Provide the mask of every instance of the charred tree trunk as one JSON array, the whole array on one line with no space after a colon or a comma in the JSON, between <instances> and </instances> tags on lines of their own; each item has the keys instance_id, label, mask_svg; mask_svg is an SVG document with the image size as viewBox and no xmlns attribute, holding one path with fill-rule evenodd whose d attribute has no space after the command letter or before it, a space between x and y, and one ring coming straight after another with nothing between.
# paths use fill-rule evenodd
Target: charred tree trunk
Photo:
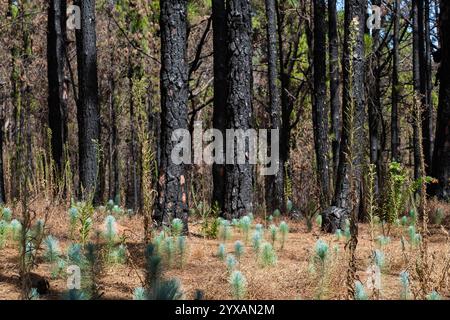
<instances>
[{"instance_id":1,"label":"charred tree trunk","mask_svg":"<svg viewBox=\"0 0 450 320\"><path fill-rule=\"evenodd\" d=\"M80 6L81 12L81 29L76 29L77 60L78 64L78 79L79 95L77 103L78 134L79 142L79 167L80 185L84 198L93 199L95 204L98 200L98 178L99 152L98 147L100 143L100 120L98 98L97 65L96 33L95 0L84 0L75 2Z\"/></svg>"},{"instance_id":2,"label":"charred tree trunk","mask_svg":"<svg viewBox=\"0 0 450 320\"><path fill-rule=\"evenodd\" d=\"M252 128L252 72L251 7L249 0L227 0L228 54L228 72L227 76L228 86L227 111L227 129L238 129L247 130ZM233 164L226 164L226 178L224 212L227 217L238 217L253 210L253 186L254 166L248 162L248 156L244 164L238 163L239 154L238 149L233 136L233 141L226 140L226 145L234 145L233 149L229 148L226 153L228 158L229 151L234 150L234 155L231 160ZM245 143L246 145L245 149L249 151L249 143Z\"/></svg>"},{"instance_id":3,"label":"charred tree trunk","mask_svg":"<svg viewBox=\"0 0 450 320\"><path fill-rule=\"evenodd\" d=\"M438 179L438 184L431 184L431 193L441 199L448 201L450 200L450 59L450 34L448 30L450 30L450 3L447 1L441 1L440 26L441 30L440 34L441 52L442 59L439 73L440 77L439 79L440 83L439 100L436 129L435 141L432 171L432 176Z\"/></svg>"},{"instance_id":4,"label":"charred tree trunk","mask_svg":"<svg viewBox=\"0 0 450 320\"><path fill-rule=\"evenodd\" d=\"M331 142L333 159L333 182L336 176L339 159L339 148L341 132L341 121L342 123L341 114L340 82L339 63L339 46L338 33L336 0L328 0L328 18L329 56L330 90L331 126L331 130L332 138Z\"/></svg>"},{"instance_id":5,"label":"charred tree trunk","mask_svg":"<svg viewBox=\"0 0 450 320\"><path fill-rule=\"evenodd\" d=\"M110 69L108 75L108 89L109 125L109 131L108 174L108 183L109 189L108 198L113 200L116 204L120 205L120 191L119 170L118 147L119 143L117 123L117 110L115 94L116 83L114 69L115 71L115 58L114 54L115 50L111 45L110 52ZM110 38L112 33L111 20L110 18L108 21L108 34Z\"/></svg>"},{"instance_id":6,"label":"charred tree trunk","mask_svg":"<svg viewBox=\"0 0 450 320\"><path fill-rule=\"evenodd\" d=\"M133 83L135 76L135 71L129 60L129 71L128 76L130 97L129 98L129 110L130 130L129 153L127 164L127 175L128 177L127 182L126 205L127 207L136 211L140 208L140 191L141 181L138 172L138 164L140 163L139 159L136 123L136 113L133 94Z\"/></svg>"},{"instance_id":7,"label":"charred tree trunk","mask_svg":"<svg viewBox=\"0 0 450 320\"><path fill-rule=\"evenodd\" d=\"M418 99L420 101L421 86L420 47L420 42L419 31L420 27L419 12L419 6L420 0L413 0L412 4L413 28L413 73L414 101L414 105L416 104ZM416 119L414 111L413 113L413 143L414 165L414 179L419 179L420 175L420 158L421 158L419 145L422 137L419 137L419 132L418 123L421 119Z\"/></svg>"},{"instance_id":8,"label":"charred tree trunk","mask_svg":"<svg viewBox=\"0 0 450 320\"><path fill-rule=\"evenodd\" d=\"M395 0L393 16L394 22L393 45L393 58L392 81L392 96L391 119L391 157L392 161L400 162L400 146L399 123L398 113L399 93L399 76L398 71L399 59L399 44L400 22L399 13L400 15L400 0Z\"/></svg>"},{"instance_id":9,"label":"charred tree trunk","mask_svg":"<svg viewBox=\"0 0 450 320\"><path fill-rule=\"evenodd\" d=\"M214 60L214 99L213 122L213 128L221 131L225 137L227 97L227 18L225 0L212 0L212 7L213 42ZM214 163L212 167L213 185L212 203L217 205L222 213L224 209L225 183L225 164Z\"/></svg>"},{"instance_id":10,"label":"charred tree trunk","mask_svg":"<svg viewBox=\"0 0 450 320\"><path fill-rule=\"evenodd\" d=\"M6 101L6 95L4 91L4 83L3 84L0 79L0 204L6 203L6 193L5 189L4 170L3 152L4 132L5 119Z\"/></svg>"},{"instance_id":11,"label":"charred tree trunk","mask_svg":"<svg viewBox=\"0 0 450 320\"><path fill-rule=\"evenodd\" d=\"M343 229L345 220L349 214L353 214L351 221L356 224L356 217L360 208L361 174L361 165L363 157L364 136L365 106L364 79L364 43L365 13L365 0L350 0L345 2L344 44L343 67L343 124L340 151L340 156L334 196L332 206L323 212L323 229L328 232L335 232L338 228Z\"/></svg>"},{"instance_id":12,"label":"charred tree trunk","mask_svg":"<svg viewBox=\"0 0 450 320\"><path fill-rule=\"evenodd\" d=\"M154 219L160 224L168 224L174 218L180 218L183 222L187 233L188 211L186 176L185 163L175 164L171 159L171 153L178 141L171 141L175 129L188 129L188 112L187 108L188 94L188 69L186 60L187 42L187 0L161 0L160 7L161 49L161 155L159 167L158 200Z\"/></svg>"},{"instance_id":13,"label":"charred tree trunk","mask_svg":"<svg viewBox=\"0 0 450 320\"><path fill-rule=\"evenodd\" d=\"M431 171L433 134L433 118L432 113L433 113L431 101L430 102L431 95L428 78L430 78L429 74L430 68L428 67L427 44L430 41L429 26L430 21L425 17L425 6L429 7L428 0L423 1L418 1L417 11L418 17L417 16L419 45L418 47L419 53L420 90L420 94L422 114L421 116L422 120L422 137L424 157L426 172L428 175Z\"/></svg>"},{"instance_id":14,"label":"charred tree trunk","mask_svg":"<svg viewBox=\"0 0 450 320\"><path fill-rule=\"evenodd\" d=\"M326 45L325 14L326 6L324 0L314 0L313 9L314 16L313 47L313 72L314 86L312 99L313 103L312 113L315 149L317 166L316 173L320 190L320 202L322 208L327 208L329 204L330 185L328 159L328 107L326 101Z\"/></svg>"},{"instance_id":15,"label":"charred tree trunk","mask_svg":"<svg viewBox=\"0 0 450 320\"><path fill-rule=\"evenodd\" d=\"M381 180L382 152L383 141L382 130L382 103L381 82L382 72L381 51L382 39L379 29L372 29L372 51L371 60L368 67L369 69L367 76L369 81L368 90L368 109L369 131L370 157L370 163L375 165L376 169L376 173L374 181L374 192L376 196L378 196L380 187L379 182ZM375 5L381 6L381 0L373 1L374 6Z\"/></svg>"},{"instance_id":16,"label":"charred tree trunk","mask_svg":"<svg viewBox=\"0 0 450 320\"><path fill-rule=\"evenodd\" d=\"M269 74L268 79L269 83L270 113L271 128L274 129L280 130L282 126L282 118L281 101L280 88L278 84L279 74L278 62L279 62L278 52L277 29L277 22L275 0L266 0L265 3L267 22L267 32L268 46L267 50L268 54L268 68ZM269 212L273 212L276 208L284 212L284 169L281 161L278 161L278 172L274 175L268 175L266 179L266 201ZM269 144L269 152L271 152L271 144Z\"/></svg>"},{"instance_id":17,"label":"charred tree trunk","mask_svg":"<svg viewBox=\"0 0 450 320\"><path fill-rule=\"evenodd\" d=\"M58 171L58 175L62 174L64 152L64 148L67 138L67 94L65 86L65 77L64 72L65 68L66 24L66 0L51 0L48 9L48 28L47 43L48 99L49 127L52 132L51 140L52 150L52 154Z\"/></svg>"}]
</instances>

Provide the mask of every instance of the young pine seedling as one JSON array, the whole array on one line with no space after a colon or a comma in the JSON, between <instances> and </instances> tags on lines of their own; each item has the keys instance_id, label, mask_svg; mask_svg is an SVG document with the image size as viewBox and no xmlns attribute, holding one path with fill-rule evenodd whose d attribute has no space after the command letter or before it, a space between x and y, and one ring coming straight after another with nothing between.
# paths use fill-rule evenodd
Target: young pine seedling
<instances>
[{"instance_id":1,"label":"young pine seedling","mask_svg":"<svg viewBox=\"0 0 450 320\"><path fill-rule=\"evenodd\" d=\"M280 233L281 241L281 249L283 249L287 238L288 237L289 229L288 224L284 221L283 220L280 224L278 229Z\"/></svg>"},{"instance_id":2,"label":"young pine seedling","mask_svg":"<svg viewBox=\"0 0 450 320\"><path fill-rule=\"evenodd\" d=\"M234 252L237 259L240 263L240 260L243 255L245 250L244 247L243 243L241 241L237 240L234 245Z\"/></svg>"},{"instance_id":3,"label":"young pine seedling","mask_svg":"<svg viewBox=\"0 0 450 320\"><path fill-rule=\"evenodd\" d=\"M246 286L247 286L245 277L244 277L240 271L233 271L233 272L230 276L229 282L231 286L231 289L233 298L238 300L240 299L244 299L246 295Z\"/></svg>"}]
</instances>

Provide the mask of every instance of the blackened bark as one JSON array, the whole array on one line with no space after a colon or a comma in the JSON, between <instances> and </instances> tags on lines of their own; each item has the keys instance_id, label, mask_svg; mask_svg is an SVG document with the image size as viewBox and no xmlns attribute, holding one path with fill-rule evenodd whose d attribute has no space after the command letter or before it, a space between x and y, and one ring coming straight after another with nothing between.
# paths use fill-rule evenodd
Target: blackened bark
<instances>
[{"instance_id":1,"label":"blackened bark","mask_svg":"<svg viewBox=\"0 0 450 320\"><path fill-rule=\"evenodd\" d=\"M422 120L422 137L423 149L426 172L428 175L431 171L432 153L433 124L432 109L431 101L429 101L431 95L429 92L430 89L428 83L429 76L428 75L429 68L428 67L428 59L426 56L427 51L426 47L427 37L430 38L429 29L429 22L425 16L425 3L430 0L425 0L423 1L418 1L417 10L419 47L418 45L419 54L420 89L420 95L422 112L421 116Z\"/></svg>"},{"instance_id":2,"label":"blackened bark","mask_svg":"<svg viewBox=\"0 0 450 320\"><path fill-rule=\"evenodd\" d=\"M129 151L129 156L127 162L127 175L128 177L127 182L128 184L126 196L126 207L132 209L135 211L139 210L141 201L140 202L141 180L138 174L138 168L140 161L138 151L138 145L136 127L136 118L133 91L133 80L135 76L135 71L129 60L129 69L128 77L129 85L129 90L130 94L129 99L130 134Z\"/></svg>"},{"instance_id":3,"label":"blackened bark","mask_svg":"<svg viewBox=\"0 0 450 320\"><path fill-rule=\"evenodd\" d=\"M364 145L365 97L364 88L364 39L365 17L365 0L348 0L345 4L344 41L343 70L343 125L340 150L340 157L332 210L324 210L323 215L323 229L328 232L333 232L342 227L347 215L353 213L351 221L355 222L360 204L361 178L361 165L363 157Z\"/></svg>"},{"instance_id":4,"label":"blackened bark","mask_svg":"<svg viewBox=\"0 0 450 320\"><path fill-rule=\"evenodd\" d=\"M279 83L279 70L278 65L279 61L278 52L277 29L277 22L275 0L266 0L265 3L267 22L267 38L268 44L267 48L268 56L268 68L269 74L268 79L269 83L270 113L271 128L274 129L280 130L282 126L282 120L281 99ZM269 212L273 212L276 208L284 212L284 169L281 161L278 161L278 172L274 175L268 175L266 179L266 202ZM268 145L271 151L271 144Z\"/></svg>"},{"instance_id":5,"label":"blackened bark","mask_svg":"<svg viewBox=\"0 0 450 320\"><path fill-rule=\"evenodd\" d=\"M227 22L225 0L212 0L212 7L213 42L214 60L214 99L213 122L213 128L221 131L225 137L227 97ZM212 204L216 203L222 213L224 208L225 184L225 164L214 163L212 167L213 185Z\"/></svg>"},{"instance_id":6,"label":"blackened bark","mask_svg":"<svg viewBox=\"0 0 450 320\"><path fill-rule=\"evenodd\" d=\"M251 7L249 0L227 0L228 54L228 72L227 76L228 86L227 111L227 129L241 129L245 131L252 128L252 76ZM253 184L254 166L247 162L244 164L238 164L237 144L234 144L234 164L226 164L226 184L224 210L225 214L229 217L238 217L253 210ZM232 141L226 141L227 145Z\"/></svg>"},{"instance_id":7,"label":"blackened bark","mask_svg":"<svg viewBox=\"0 0 450 320\"><path fill-rule=\"evenodd\" d=\"M421 83L420 56L420 42L419 31L420 27L419 22L419 15L418 4L421 0L413 0L412 5L413 27L413 76L414 98L414 104L416 104L418 99L420 100ZM414 165L414 179L419 179L420 175L420 154L419 143L421 143L421 137L419 137L419 133L418 122L421 119L417 119L414 115L413 124L413 143Z\"/></svg>"},{"instance_id":8,"label":"blackened bark","mask_svg":"<svg viewBox=\"0 0 450 320\"><path fill-rule=\"evenodd\" d=\"M330 93L331 123L331 128L332 138L331 142L333 159L333 177L336 177L337 170L339 159L339 148L341 132L341 121L342 123L341 114L340 82L339 65L339 43L338 36L337 15L336 0L328 0L328 21L329 53Z\"/></svg>"},{"instance_id":9,"label":"blackened bark","mask_svg":"<svg viewBox=\"0 0 450 320\"><path fill-rule=\"evenodd\" d=\"M4 91L4 83L0 82L0 138L0 204L2 204L6 203L6 197L4 177L3 160L3 151L4 131L5 117L6 99L6 95Z\"/></svg>"},{"instance_id":10,"label":"blackened bark","mask_svg":"<svg viewBox=\"0 0 450 320\"><path fill-rule=\"evenodd\" d=\"M64 78L65 60L66 18L66 0L50 0L48 11L47 57L48 85L48 99L49 127L52 132L51 140L52 150L52 155L59 173L60 175L63 167L64 148L67 138L67 96Z\"/></svg>"},{"instance_id":11,"label":"blackened bark","mask_svg":"<svg viewBox=\"0 0 450 320\"><path fill-rule=\"evenodd\" d=\"M369 65L369 69L367 76L369 80L368 89L368 109L369 131L370 157L370 163L375 165L376 169L376 174L374 178L374 192L376 196L378 196L380 187L378 182L381 180L382 152L383 139L382 132L382 103L381 82L382 74L381 47L382 41L381 34L379 29L372 29L372 38L372 53ZM376 0L372 4L380 6L382 1Z\"/></svg>"},{"instance_id":12,"label":"blackened bark","mask_svg":"<svg viewBox=\"0 0 450 320\"><path fill-rule=\"evenodd\" d=\"M395 0L393 16L394 22L393 45L393 58L392 81L392 96L391 119L391 157L392 161L400 162L400 146L399 123L398 114L399 92L399 76L398 72L399 58L399 43L400 21L400 16L399 18L400 10L400 0Z\"/></svg>"},{"instance_id":13,"label":"blackened bark","mask_svg":"<svg viewBox=\"0 0 450 320\"><path fill-rule=\"evenodd\" d=\"M119 169L118 149L119 141L117 123L117 110L115 92L116 83L114 69L115 71L115 50L112 46L110 49L110 68L108 74L108 86L109 126L109 150L108 157L109 155L108 164L108 183L109 189L108 198L114 200L116 204L120 204L120 192ZM108 21L108 35L111 39L112 34L111 17Z\"/></svg>"},{"instance_id":14,"label":"blackened bark","mask_svg":"<svg viewBox=\"0 0 450 320\"><path fill-rule=\"evenodd\" d=\"M186 60L187 32L187 0L161 0L160 6L161 50L161 156L159 167L158 201L154 219L160 224L168 224L174 218L182 219L187 232L188 207L187 198L186 171L185 164L174 164L171 159L171 152L178 141L172 141L173 130L182 129L188 130L188 112L187 108L188 94L188 69Z\"/></svg>"},{"instance_id":15,"label":"blackened bark","mask_svg":"<svg viewBox=\"0 0 450 320\"><path fill-rule=\"evenodd\" d=\"M443 60L442 58L440 69L440 82L439 101L437 117L435 141L433 160L433 167L432 176L438 179L438 183L430 185L431 193L441 199L450 200L450 59L450 3L447 1L441 1L440 26L441 30L440 34L441 38L440 40Z\"/></svg>"},{"instance_id":16,"label":"blackened bark","mask_svg":"<svg viewBox=\"0 0 450 320\"><path fill-rule=\"evenodd\" d=\"M96 33L95 0L84 0L75 2L80 6L81 12L81 29L76 29L77 60L78 66L78 79L79 95L77 103L78 134L79 140L79 166L80 186L83 191L83 197L88 198L92 197L94 202L98 201L98 176L99 152L98 147L100 143L100 122L98 98L97 65Z\"/></svg>"},{"instance_id":17,"label":"blackened bark","mask_svg":"<svg viewBox=\"0 0 450 320\"><path fill-rule=\"evenodd\" d=\"M328 154L328 107L326 101L326 27L324 23L326 6L324 0L314 0L313 6L314 18L313 53L313 72L314 86L312 99L313 103L312 113L315 151L317 164L316 173L320 190L320 197L321 207L325 209L329 204L330 192L329 187L330 181L329 177Z\"/></svg>"}]
</instances>

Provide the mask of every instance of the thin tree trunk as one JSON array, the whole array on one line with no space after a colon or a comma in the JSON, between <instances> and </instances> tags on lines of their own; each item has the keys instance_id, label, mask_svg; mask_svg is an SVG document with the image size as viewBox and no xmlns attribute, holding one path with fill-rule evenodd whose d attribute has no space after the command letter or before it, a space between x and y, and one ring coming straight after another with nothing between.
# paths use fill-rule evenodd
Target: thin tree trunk
<instances>
[{"instance_id":1,"label":"thin tree trunk","mask_svg":"<svg viewBox=\"0 0 450 320\"><path fill-rule=\"evenodd\" d=\"M314 86L312 99L313 103L312 114L314 133L314 140L317 168L316 173L320 190L320 202L322 208L327 208L329 204L330 185L328 159L328 107L326 101L326 45L325 14L326 6L324 0L314 0L313 9L314 20L313 51L313 70Z\"/></svg>"},{"instance_id":2,"label":"thin tree trunk","mask_svg":"<svg viewBox=\"0 0 450 320\"><path fill-rule=\"evenodd\" d=\"M267 33L268 45L267 49L268 53L269 85L270 107L270 114L271 128L280 131L282 124L281 96L280 92L280 88L278 84L279 74L278 62L279 62L278 52L277 29L277 22L275 0L266 0L265 3L267 22ZM266 201L269 212L273 212L276 208L284 212L284 169L281 161L278 161L278 172L274 175L268 175L266 178ZM271 151L271 143L269 147Z\"/></svg>"},{"instance_id":3,"label":"thin tree trunk","mask_svg":"<svg viewBox=\"0 0 450 320\"><path fill-rule=\"evenodd\" d=\"M52 150L52 155L56 165L59 176L62 172L64 160L64 146L67 140L67 94L65 86L65 77L64 73L65 69L66 25L66 0L51 0L48 9L48 24L47 47L48 96L49 127L52 132L51 140Z\"/></svg>"},{"instance_id":4,"label":"thin tree trunk","mask_svg":"<svg viewBox=\"0 0 450 320\"><path fill-rule=\"evenodd\" d=\"M252 118L252 68L251 9L249 0L227 0L228 51L228 70L227 129L238 129L247 130L253 127ZM226 179L224 212L229 217L238 217L253 210L253 194L254 166L248 163L242 164L237 163L238 157L236 144L234 144L234 151L233 164L226 164ZM226 140L226 144L231 144L231 141Z\"/></svg>"},{"instance_id":5,"label":"thin tree trunk","mask_svg":"<svg viewBox=\"0 0 450 320\"><path fill-rule=\"evenodd\" d=\"M6 100L6 95L4 91L4 83L0 81L0 204L6 203L6 193L5 189L4 170L3 166L4 166L3 150L4 140L4 128L5 122Z\"/></svg>"},{"instance_id":6,"label":"thin tree trunk","mask_svg":"<svg viewBox=\"0 0 450 320\"><path fill-rule=\"evenodd\" d=\"M115 79L115 58L114 54L115 50L112 46L110 49L110 69L108 75L108 88L109 94L108 98L109 112L109 148L108 171L109 175L108 179L109 193L108 198L114 200L115 204L120 204L120 192L119 169L118 148L119 142L117 124L117 115L115 93L116 82ZM108 21L108 33L110 39L112 35L111 17Z\"/></svg>"},{"instance_id":7,"label":"thin tree trunk","mask_svg":"<svg viewBox=\"0 0 450 320\"><path fill-rule=\"evenodd\" d=\"M79 142L79 164L80 186L83 192L82 196L86 199L93 199L96 203L98 200L98 180L99 152L98 148L100 144L100 120L98 98L97 64L95 4L95 0L84 0L75 2L80 6L81 12L81 29L76 29L77 60L78 64L78 79L79 95L77 103L78 132Z\"/></svg>"},{"instance_id":8,"label":"thin tree trunk","mask_svg":"<svg viewBox=\"0 0 450 320\"><path fill-rule=\"evenodd\" d=\"M227 97L227 22L225 0L212 0L212 7L213 42L214 60L214 98L213 125L214 129L220 130L225 137ZM212 167L213 185L212 203L217 204L222 213L224 209L225 191L225 164L214 163Z\"/></svg>"},{"instance_id":9,"label":"thin tree trunk","mask_svg":"<svg viewBox=\"0 0 450 320\"><path fill-rule=\"evenodd\" d=\"M425 3L430 0L425 0L423 1L418 1L417 8L418 38L419 69L420 77L419 81L420 97L422 113L421 117L422 119L422 137L425 166L427 174L430 173L432 157L431 151L432 149L433 124L432 113L432 108L429 99L431 96L429 92L428 77L428 70L429 72L426 43L427 42L426 38L429 37L429 21L425 19ZM428 29L426 26L428 23Z\"/></svg>"},{"instance_id":10,"label":"thin tree trunk","mask_svg":"<svg viewBox=\"0 0 450 320\"><path fill-rule=\"evenodd\" d=\"M398 73L399 55L399 43L400 21L399 15L400 11L400 0L395 0L393 16L394 22L393 47L393 59L392 82L392 96L391 119L391 157L392 161L400 162L400 146L399 123L398 114L399 92L399 77Z\"/></svg>"},{"instance_id":11,"label":"thin tree trunk","mask_svg":"<svg viewBox=\"0 0 450 320\"><path fill-rule=\"evenodd\" d=\"M421 0L413 0L412 4L413 27L413 78L414 96L414 100L420 99L420 87L421 83L420 78L421 74L420 69L420 57L419 42L420 44L419 31L420 27L419 25L418 4ZM420 163L419 136L417 123L416 119L413 119L413 143L414 165L414 178L415 180L419 179L420 175Z\"/></svg>"},{"instance_id":12,"label":"thin tree trunk","mask_svg":"<svg viewBox=\"0 0 450 320\"><path fill-rule=\"evenodd\" d=\"M339 159L339 148L341 133L341 121L342 123L341 114L340 79L339 56L339 44L338 33L336 0L328 0L328 23L329 51L330 93L331 123L332 143L331 141L333 160L333 182L336 176Z\"/></svg>"},{"instance_id":13,"label":"thin tree trunk","mask_svg":"<svg viewBox=\"0 0 450 320\"><path fill-rule=\"evenodd\" d=\"M343 73L343 122L340 151L340 156L334 196L332 206L323 212L323 229L328 232L335 232L338 228L343 229L346 218L351 214L351 219L355 229L361 196L361 169L364 147L365 100L364 85L364 43L365 13L365 2L361 0L348 0L345 6Z\"/></svg>"},{"instance_id":14,"label":"thin tree trunk","mask_svg":"<svg viewBox=\"0 0 450 320\"><path fill-rule=\"evenodd\" d=\"M187 233L188 210L186 177L187 179L185 164L175 164L171 159L172 150L179 141L172 141L172 132L177 129L188 129L188 112L187 108L188 94L188 69L186 60L187 42L187 0L160 0L161 53L161 144L161 157L159 165L159 175L157 208L154 217L157 222L167 224L174 218L180 218L184 223L185 230Z\"/></svg>"},{"instance_id":15,"label":"thin tree trunk","mask_svg":"<svg viewBox=\"0 0 450 320\"><path fill-rule=\"evenodd\" d=\"M439 74L439 80L440 84L436 131L432 171L432 176L439 180L437 184L431 184L431 194L432 194L443 200L450 201L450 60L447 58L450 57L450 3L447 1L441 1L440 26L441 30L440 34L441 52L442 59Z\"/></svg>"}]
</instances>

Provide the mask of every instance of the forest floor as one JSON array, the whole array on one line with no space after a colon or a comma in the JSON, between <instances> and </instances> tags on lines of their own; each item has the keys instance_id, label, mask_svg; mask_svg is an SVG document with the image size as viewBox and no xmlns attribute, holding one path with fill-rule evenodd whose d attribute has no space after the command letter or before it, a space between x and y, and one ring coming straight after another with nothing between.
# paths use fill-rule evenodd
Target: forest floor
<instances>
[{"instance_id":1,"label":"forest floor","mask_svg":"<svg viewBox=\"0 0 450 320\"><path fill-rule=\"evenodd\" d=\"M344 236L340 239L335 235L325 234L315 225L309 233L304 221L287 221L291 229L284 247L281 251L279 241L275 245L278 261L277 266L262 268L251 246L251 239L245 247L245 252L238 267L247 280L247 299L315 299L321 291L321 299L345 299L347 291L345 281L348 261L345 247L346 241ZM200 222L191 221L190 232L187 241L187 258L182 268L174 267L164 271L164 278L178 278L181 282L184 299L192 299L197 289L204 290L205 299L231 299L229 276L226 266L216 255L220 241L205 239L200 235ZM384 253L385 262L382 270L380 299L399 299L401 290L400 272L407 270L411 276L412 297L418 286L418 282L414 275L419 249L408 245L402 250L401 236L407 237L407 230L401 226L393 227L390 233L390 243L382 246L371 241L368 224L360 224L357 251L357 275L364 285L368 276L367 270L371 263L371 250L377 248ZM102 299L133 299L133 289L142 286L140 279L144 279L144 267L143 218L136 216L132 217L124 216L118 219L119 231L127 236L126 243L131 259L125 265L111 264L105 266L100 279ZM446 205L447 215L443 223L444 227L430 225L429 245L432 285L444 299L450 299L450 288L448 274L450 251L450 242L446 233L450 226L450 213ZM17 244L10 241L0 251L0 299L18 299L20 295L20 283L18 277L18 251ZM52 208L46 232L58 239L63 253L72 241L67 235L69 228L66 208ZM34 272L49 279L51 291L40 299L59 299L66 290L66 280L64 276L54 279L50 278L51 266L40 258ZM319 238L330 244L330 262L322 282L319 274L312 267L315 244ZM244 242L243 236L238 230L233 228L232 238L226 242L227 251L232 253L234 241L239 239ZM94 219L95 227L99 230L106 214L96 212ZM375 235L380 235L381 228L377 227ZM369 298L372 292L368 290Z\"/></svg>"}]
</instances>

